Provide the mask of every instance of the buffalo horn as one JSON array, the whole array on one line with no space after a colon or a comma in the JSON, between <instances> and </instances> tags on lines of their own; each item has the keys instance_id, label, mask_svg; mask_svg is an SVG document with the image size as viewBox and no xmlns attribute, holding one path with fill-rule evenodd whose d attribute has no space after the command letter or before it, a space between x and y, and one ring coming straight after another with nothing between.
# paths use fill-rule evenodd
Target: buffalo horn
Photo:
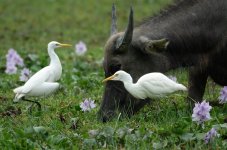
<instances>
[{"instance_id":1,"label":"buffalo horn","mask_svg":"<svg viewBox=\"0 0 227 150\"><path fill-rule=\"evenodd\" d=\"M117 33L117 24L116 11L115 5L113 3L112 8L112 18L111 31L111 35L113 35Z\"/></svg>"},{"instance_id":2,"label":"buffalo horn","mask_svg":"<svg viewBox=\"0 0 227 150\"><path fill-rule=\"evenodd\" d=\"M133 10L131 6L130 12L128 24L127 28L122 38L120 38L117 42L116 48L117 46L117 48L121 48L123 46L127 46L131 43L133 34Z\"/></svg>"}]
</instances>

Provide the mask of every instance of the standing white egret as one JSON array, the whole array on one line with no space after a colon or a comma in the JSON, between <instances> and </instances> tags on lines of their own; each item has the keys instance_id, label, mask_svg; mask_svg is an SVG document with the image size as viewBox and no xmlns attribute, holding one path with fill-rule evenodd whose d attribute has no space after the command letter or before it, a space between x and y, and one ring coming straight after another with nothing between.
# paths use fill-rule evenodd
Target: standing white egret
<instances>
[{"instance_id":1,"label":"standing white egret","mask_svg":"<svg viewBox=\"0 0 227 150\"><path fill-rule=\"evenodd\" d=\"M39 102L25 99L24 97L29 96L39 97L40 96L47 96L51 94L59 88L59 83L55 82L60 79L62 72L62 68L61 63L57 55L54 50L55 48L64 47L69 47L73 45L66 44L62 44L58 42L54 41L53 41L48 44L48 52L50 59L50 65L43 68L33 75L24 85L14 89L14 93L16 94L14 99L13 102L18 102L19 100L23 100L32 102L36 103L39 107L39 111L41 108L41 106Z\"/></svg>"},{"instance_id":2,"label":"standing white egret","mask_svg":"<svg viewBox=\"0 0 227 150\"><path fill-rule=\"evenodd\" d=\"M158 98L166 96L166 95L174 92L179 90L186 91L187 89L184 85L176 83L163 74L158 72L150 73L146 74L139 78L140 79L136 82L138 83L133 83L133 81L131 75L124 71L120 70L121 71L118 71L113 75L103 80L103 82L105 82L109 80L113 80L122 81L124 85L124 86L129 93L136 98L140 99L151 98Z\"/></svg>"}]
</instances>

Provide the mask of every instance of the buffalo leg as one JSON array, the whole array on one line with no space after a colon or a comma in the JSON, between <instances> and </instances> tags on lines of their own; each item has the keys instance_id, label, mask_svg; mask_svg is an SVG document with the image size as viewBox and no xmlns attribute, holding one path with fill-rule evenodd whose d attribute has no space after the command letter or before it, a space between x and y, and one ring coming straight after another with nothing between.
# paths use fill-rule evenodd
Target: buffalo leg
<instances>
[{"instance_id":1,"label":"buffalo leg","mask_svg":"<svg viewBox=\"0 0 227 150\"><path fill-rule=\"evenodd\" d=\"M146 99L142 100L137 100L135 101L140 101L136 103L133 110L133 114L134 114L142 108L147 104L151 103L151 100L149 99Z\"/></svg>"},{"instance_id":2,"label":"buffalo leg","mask_svg":"<svg viewBox=\"0 0 227 150\"><path fill-rule=\"evenodd\" d=\"M189 107L192 109L193 104L196 102L201 102L204 94L207 81L208 75L206 71L202 71L200 68L192 67L189 72L189 90L188 97Z\"/></svg>"}]
</instances>

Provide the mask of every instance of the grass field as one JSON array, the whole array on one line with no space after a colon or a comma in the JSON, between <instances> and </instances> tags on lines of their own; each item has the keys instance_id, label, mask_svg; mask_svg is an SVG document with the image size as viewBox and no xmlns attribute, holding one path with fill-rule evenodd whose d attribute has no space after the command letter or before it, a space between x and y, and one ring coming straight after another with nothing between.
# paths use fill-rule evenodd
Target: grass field
<instances>
[{"instance_id":1,"label":"grass field","mask_svg":"<svg viewBox=\"0 0 227 150\"><path fill-rule=\"evenodd\" d=\"M167 98L156 101L140 110L137 114L130 118L117 118L110 122L106 123L99 122L96 115L101 103L103 91L103 85L101 81L105 78L102 67L103 49L105 43L110 33L111 10L112 2L116 3L118 20L118 29L123 31L126 25L130 6L133 6L135 13L135 20L137 22L156 13L172 0L133 0L129 1L85 0L19 0L21 1L9 0L5 1L1 0L0 5L0 94L0 149L131 149L222 149L227 148L227 127L225 119L227 115L227 104L222 107L213 107L211 111L212 119L206 122L203 128L192 121L191 114L187 109L187 104L185 98L187 93L179 93L172 95ZM56 94L49 97L41 99L42 109L41 113L34 107L32 114L28 110L29 102L21 102L14 105L12 101L14 96L12 89L23 84L19 79L20 73L9 75L5 73L6 58L5 56L10 48L14 48L24 60L25 65L34 73L49 63L49 57L46 49L47 43L53 40L65 43L70 43L74 45L81 40L87 44L88 51L85 55L80 57L75 54L74 48L56 50L63 67L63 73L60 82L62 87ZM217 101L221 87L214 85L212 81L208 82L205 98L209 101ZM94 99L97 107L89 112L82 112L79 108L79 104L87 98ZM220 136L208 144L205 144L203 139L206 132L210 130L214 124ZM187 85L187 70L180 69L167 73L178 77L179 82Z\"/></svg>"}]
</instances>

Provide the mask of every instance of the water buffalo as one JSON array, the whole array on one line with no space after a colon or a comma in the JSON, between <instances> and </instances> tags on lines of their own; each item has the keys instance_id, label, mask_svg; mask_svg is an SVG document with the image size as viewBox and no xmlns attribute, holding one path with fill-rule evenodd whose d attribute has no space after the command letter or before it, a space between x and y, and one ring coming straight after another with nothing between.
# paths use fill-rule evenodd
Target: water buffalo
<instances>
[{"instance_id":1,"label":"water buffalo","mask_svg":"<svg viewBox=\"0 0 227 150\"><path fill-rule=\"evenodd\" d=\"M124 32L117 32L116 25L116 18L115 7L112 8L112 22L111 35L106 43L105 48L104 60L103 65L105 73L105 77L107 77L119 70L124 70L132 75L134 82L141 76L150 72L165 72L175 68L184 67L189 68L189 81L188 86L189 88L188 97L196 101L201 101L203 96L208 76L210 77L217 83L221 85L227 85L227 0L181 0L172 5L166 10L134 27L133 23L133 11L131 8L128 22L128 26ZM121 82L117 82L109 81L105 86L102 104L98 114L100 119L105 122L112 118L116 113L118 111L130 115L134 113L150 101L148 99L142 100L138 100L132 97L124 88Z\"/></svg>"}]
</instances>

